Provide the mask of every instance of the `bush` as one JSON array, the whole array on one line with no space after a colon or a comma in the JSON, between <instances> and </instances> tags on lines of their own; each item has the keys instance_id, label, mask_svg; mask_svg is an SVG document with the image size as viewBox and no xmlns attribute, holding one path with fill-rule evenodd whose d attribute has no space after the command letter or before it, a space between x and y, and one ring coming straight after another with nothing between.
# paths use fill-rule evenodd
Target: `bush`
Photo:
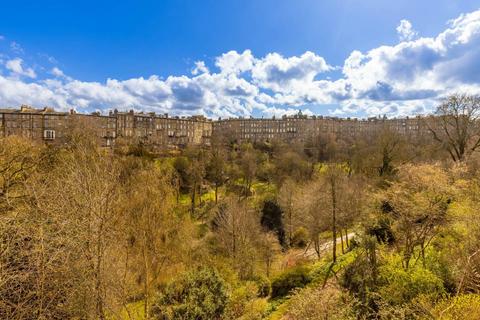
<instances>
[{"instance_id":1,"label":"bush","mask_svg":"<svg viewBox=\"0 0 480 320\"><path fill-rule=\"evenodd\" d=\"M288 310L284 317L284 318L292 320L314 320L319 319L342 320L356 319L353 314L353 312L350 304L346 302L344 295L338 288L332 287L328 287L322 288L319 287L315 288L306 288L298 291L290 300L288 304Z\"/></svg>"},{"instance_id":2,"label":"bush","mask_svg":"<svg viewBox=\"0 0 480 320\"><path fill-rule=\"evenodd\" d=\"M223 319L239 319L246 320L261 319L265 313L266 307L266 303L265 299L261 299L257 298L258 294L258 288L254 282L246 282L245 285L235 289L232 293L226 307Z\"/></svg>"},{"instance_id":3,"label":"bush","mask_svg":"<svg viewBox=\"0 0 480 320\"><path fill-rule=\"evenodd\" d=\"M303 248L305 248L308 242L309 236L308 231L303 227L299 227L301 228L296 229L292 236L292 244L291 242L292 247Z\"/></svg>"},{"instance_id":4,"label":"bush","mask_svg":"<svg viewBox=\"0 0 480 320\"><path fill-rule=\"evenodd\" d=\"M227 297L225 284L216 271L208 268L203 268L187 273L179 279L169 284L163 293L159 295L152 307L152 316L156 319L168 320L173 319L197 320L220 319L227 303Z\"/></svg>"},{"instance_id":5,"label":"bush","mask_svg":"<svg viewBox=\"0 0 480 320\"><path fill-rule=\"evenodd\" d=\"M428 295L434 297L439 297L445 294L445 290L441 279L429 270L418 266L414 266L406 270L402 268L400 263L389 258L389 261L379 269L379 288L378 292L382 296L384 300L393 305L399 305L410 302L414 299L422 295Z\"/></svg>"},{"instance_id":6,"label":"bush","mask_svg":"<svg viewBox=\"0 0 480 320\"><path fill-rule=\"evenodd\" d=\"M254 280L257 286L258 290L258 297L266 297L270 295L271 291L271 284L270 280L266 277L262 276L258 276L254 278Z\"/></svg>"},{"instance_id":7,"label":"bush","mask_svg":"<svg viewBox=\"0 0 480 320\"><path fill-rule=\"evenodd\" d=\"M298 288L302 288L306 285L311 282L311 278L309 274L310 273L310 269L304 266L301 266L288 270L278 276L273 280L271 285L272 289L271 297L274 298L283 297L289 294L293 289Z\"/></svg>"},{"instance_id":8,"label":"bush","mask_svg":"<svg viewBox=\"0 0 480 320\"><path fill-rule=\"evenodd\" d=\"M480 295L476 294L466 294L456 297L452 298L443 300L436 304L432 308L431 306L427 307L429 313L436 319L452 319L459 320L480 319Z\"/></svg>"}]
</instances>

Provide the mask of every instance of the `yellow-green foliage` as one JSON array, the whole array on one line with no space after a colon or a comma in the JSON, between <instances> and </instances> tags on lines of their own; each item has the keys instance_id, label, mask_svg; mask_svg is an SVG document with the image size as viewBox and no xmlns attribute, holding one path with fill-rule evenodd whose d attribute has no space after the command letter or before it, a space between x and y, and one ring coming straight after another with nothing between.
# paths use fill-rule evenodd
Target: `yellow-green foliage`
<instances>
[{"instance_id":1,"label":"yellow-green foliage","mask_svg":"<svg viewBox=\"0 0 480 320\"><path fill-rule=\"evenodd\" d=\"M433 298L438 298L445 294L445 290L441 279L431 271L422 267L420 263L413 265L408 269L403 269L401 262L401 257L392 254L386 257L385 262L379 269L379 279L380 285L378 291L383 299L390 304L395 305L399 305L410 302L415 298L420 296L427 295Z\"/></svg>"},{"instance_id":2,"label":"yellow-green foliage","mask_svg":"<svg viewBox=\"0 0 480 320\"><path fill-rule=\"evenodd\" d=\"M332 277L333 274L337 274L344 268L355 260L355 251L351 251L343 255L337 257L337 262L332 266L331 262L329 258L321 260L313 265L310 272L310 276L314 282L323 282L326 276Z\"/></svg>"},{"instance_id":3,"label":"yellow-green foliage","mask_svg":"<svg viewBox=\"0 0 480 320\"><path fill-rule=\"evenodd\" d=\"M441 320L467 320L480 319L480 295L476 294L466 294L460 296L440 301L429 310L430 316L423 318L426 320L431 318Z\"/></svg>"},{"instance_id":4,"label":"yellow-green foliage","mask_svg":"<svg viewBox=\"0 0 480 320\"><path fill-rule=\"evenodd\" d=\"M293 290L297 288L301 288L305 286L310 283L312 279L310 275L310 268L306 266L300 266L288 270L274 278L272 281L272 292L271 294L272 298L280 298L285 296L289 294Z\"/></svg>"},{"instance_id":5,"label":"yellow-green foliage","mask_svg":"<svg viewBox=\"0 0 480 320\"><path fill-rule=\"evenodd\" d=\"M121 309L119 314L117 315L110 315L106 318L109 320L141 320L145 319L144 305L144 301L140 301L132 303L126 305L125 307Z\"/></svg>"},{"instance_id":6,"label":"yellow-green foliage","mask_svg":"<svg viewBox=\"0 0 480 320\"><path fill-rule=\"evenodd\" d=\"M265 298L258 298L258 290L257 285L253 282L249 281L234 290L230 295L229 300L223 318L226 319L234 319L251 320L262 319L266 311L267 303Z\"/></svg>"},{"instance_id":7,"label":"yellow-green foliage","mask_svg":"<svg viewBox=\"0 0 480 320\"><path fill-rule=\"evenodd\" d=\"M344 320L355 319L350 303L348 301L350 298L345 295L339 288L327 286L326 288L319 287L310 287L297 291L288 303L288 310L281 319L287 320L315 320L319 319L340 320Z\"/></svg>"}]
</instances>

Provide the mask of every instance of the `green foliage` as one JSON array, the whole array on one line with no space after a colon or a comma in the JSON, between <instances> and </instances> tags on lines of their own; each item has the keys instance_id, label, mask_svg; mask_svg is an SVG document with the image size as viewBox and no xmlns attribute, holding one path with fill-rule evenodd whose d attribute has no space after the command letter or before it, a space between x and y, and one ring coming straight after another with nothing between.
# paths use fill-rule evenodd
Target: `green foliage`
<instances>
[{"instance_id":1,"label":"green foliage","mask_svg":"<svg viewBox=\"0 0 480 320\"><path fill-rule=\"evenodd\" d=\"M266 309L266 303L265 299L258 299L258 288L254 282L246 282L245 285L235 289L231 294L227 305L225 311L223 318L226 319L240 319L247 320L262 319Z\"/></svg>"},{"instance_id":2,"label":"green foliage","mask_svg":"<svg viewBox=\"0 0 480 320\"><path fill-rule=\"evenodd\" d=\"M426 308L431 316L432 317L424 317L425 320L432 318L442 320L461 320L480 319L480 295L476 294L466 294L448 299L441 300L434 305L425 306Z\"/></svg>"},{"instance_id":3,"label":"green foliage","mask_svg":"<svg viewBox=\"0 0 480 320\"><path fill-rule=\"evenodd\" d=\"M267 277L259 275L260 276L255 277L254 280L257 286L258 290L258 296L261 297L267 297L270 295L271 291L271 283L269 279Z\"/></svg>"},{"instance_id":4,"label":"green foliage","mask_svg":"<svg viewBox=\"0 0 480 320\"><path fill-rule=\"evenodd\" d=\"M279 241L280 245L285 246L285 231L282 219L282 215L283 213L281 208L276 201L267 200L263 205L261 220L261 224L266 230L275 232Z\"/></svg>"},{"instance_id":5,"label":"green foliage","mask_svg":"<svg viewBox=\"0 0 480 320\"><path fill-rule=\"evenodd\" d=\"M190 319L195 320L220 319L227 303L227 295L224 281L214 269L202 268L187 273L184 276L168 285L164 292L159 295L152 307L152 316L156 319Z\"/></svg>"},{"instance_id":6,"label":"green foliage","mask_svg":"<svg viewBox=\"0 0 480 320\"><path fill-rule=\"evenodd\" d=\"M424 268L418 264L406 269L402 268L401 263L401 257L395 255L387 257L385 264L379 267L379 287L378 291L385 301L393 305L399 305L411 302L415 298L424 295L428 295L434 297L439 297L445 294L445 290L442 281L439 277L429 270Z\"/></svg>"},{"instance_id":7,"label":"green foliage","mask_svg":"<svg viewBox=\"0 0 480 320\"><path fill-rule=\"evenodd\" d=\"M272 280L272 289L271 298L276 298L283 297L291 293L293 289L298 288L302 288L311 282L310 269L306 266L300 266L288 270L278 276Z\"/></svg>"},{"instance_id":8,"label":"green foliage","mask_svg":"<svg viewBox=\"0 0 480 320\"><path fill-rule=\"evenodd\" d=\"M332 276L332 274L336 274L343 270L346 267L352 263L355 259L355 255L354 251L352 251L338 257L336 263L332 265L331 261L320 261L314 264L311 269L310 274L312 281L317 282L323 282L327 276Z\"/></svg>"},{"instance_id":9,"label":"green foliage","mask_svg":"<svg viewBox=\"0 0 480 320\"><path fill-rule=\"evenodd\" d=\"M292 241L291 245L294 247L299 248L305 248L309 240L309 235L307 229L303 227L299 227L299 228L295 230L292 236Z\"/></svg>"}]
</instances>

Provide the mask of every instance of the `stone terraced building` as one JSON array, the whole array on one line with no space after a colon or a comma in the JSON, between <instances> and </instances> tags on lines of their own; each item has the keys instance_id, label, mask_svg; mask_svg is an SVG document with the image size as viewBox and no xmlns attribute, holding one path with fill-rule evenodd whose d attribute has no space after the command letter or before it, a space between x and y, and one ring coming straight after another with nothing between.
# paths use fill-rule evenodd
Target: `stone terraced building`
<instances>
[{"instance_id":1,"label":"stone terraced building","mask_svg":"<svg viewBox=\"0 0 480 320\"><path fill-rule=\"evenodd\" d=\"M0 137L15 135L22 136L47 143L61 144L72 130L92 130L98 139L99 146L112 147L117 139L125 139L129 141L140 141L157 149L167 149L183 147L189 145L210 145L212 136L228 137L238 142L254 142L278 140L288 142L305 142L309 138L321 135L337 135L354 137L370 133L377 133L387 127L391 130L404 135L414 136L424 134L427 130L422 117L395 119L378 118L358 119L302 115L301 112L293 116L284 116L280 118L240 118L220 119L213 121L202 116L178 117L171 117L166 114L160 115L153 113L137 113L132 110L127 112L111 111L107 116L99 113L83 114L74 111L66 112L58 112L51 108L35 109L29 106L21 106L20 109L0 109Z\"/></svg>"}]
</instances>

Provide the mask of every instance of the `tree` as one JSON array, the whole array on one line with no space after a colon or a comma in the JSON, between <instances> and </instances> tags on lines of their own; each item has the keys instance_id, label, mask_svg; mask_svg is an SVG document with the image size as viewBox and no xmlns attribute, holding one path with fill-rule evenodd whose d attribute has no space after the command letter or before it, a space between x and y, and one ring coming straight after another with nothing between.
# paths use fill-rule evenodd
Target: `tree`
<instances>
[{"instance_id":1,"label":"tree","mask_svg":"<svg viewBox=\"0 0 480 320\"><path fill-rule=\"evenodd\" d=\"M291 248L293 239L293 232L296 225L295 221L296 219L295 212L296 214L296 209L297 201L296 197L297 193L296 192L299 187L299 185L292 180L288 179L290 180L286 180L280 189L278 195L278 201L282 209L283 214L282 218L283 220L283 224L285 227L287 235L288 244Z\"/></svg>"},{"instance_id":2,"label":"tree","mask_svg":"<svg viewBox=\"0 0 480 320\"><path fill-rule=\"evenodd\" d=\"M444 99L438 107L434 115L427 119L427 126L433 137L449 154L453 161L461 161L480 147L480 127L479 123L480 117L480 97L476 95L458 94L454 94Z\"/></svg>"},{"instance_id":3,"label":"tree","mask_svg":"<svg viewBox=\"0 0 480 320\"><path fill-rule=\"evenodd\" d=\"M258 213L248 205L246 201L237 200L232 198L228 198L219 204L214 222L215 228L215 235L218 242L219 249L229 258L232 263L234 268L239 272L240 278L245 279L253 275L255 264L257 257L257 242L261 233Z\"/></svg>"},{"instance_id":4,"label":"tree","mask_svg":"<svg viewBox=\"0 0 480 320\"><path fill-rule=\"evenodd\" d=\"M39 148L32 144L31 142L15 136L0 139L0 211L8 210L14 207L16 202L23 199L26 195L25 183L32 173L39 162L41 156Z\"/></svg>"},{"instance_id":5,"label":"tree","mask_svg":"<svg viewBox=\"0 0 480 320\"><path fill-rule=\"evenodd\" d=\"M283 223L282 218L283 213L281 208L276 202L271 200L264 201L264 204L262 210L262 214L260 222L263 227L268 231L274 232L277 236L278 240L282 246L285 246L285 231Z\"/></svg>"},{"instance_id":6,"label":"tree","mask_svg":"<svg viewBox=\"0 0 480 320\"><path fill-rule=\"evenodd\" d=\"M378 168L378 172L381 177L386 177L390 176L394 174L396 170L393 163L400 150L400 145L402 141L401 137L396 133L392 131L387 128L384 128L379 136L375 145L379 148L380 164Z\"/></svg>"},{"instance_id":7,"label":"tree","mask_svg":"<svg viewBox=\"0 0 480 320\"><path fill-rule=\"evenodd\" d=\"M340 204L339 198L341 194L339 190L345 182L346 177L344 168L341 168L339 165L327 167L324 178L324 182L327 186L327 189L329 193L331 216L332 245L332 259L333 263L336 263L337 255L336 251L337 239L337 223L338 208Z\"/></svg>"},{"instance_id":8,"label":"tree","mask_svg":"<svg viewBox=\"0 0 480 320\"><path fill-rule=\"evenodd\" d=\"M312 166L300 156L297 152L289 150L285 150L277 156L276 155L275 162L274 181L277 181L277 184L280 185L287 179L292 179L296 181L303 181L311 177L312 170Z\"/></svg>"},{"instance_id":9,"label":"tree","mask_svg":"<svg viewBox=\"0 0 480 320\"><path fill-rule=\"evenodd\" d=\"M332 232L332 262L336 263L337 253L336 249L339 227L343 227L348 222L346 217L357 212L357 208L350 207L350 205L357 205L349 199L348 185L351 181L348 176L348 168L342 165L334 164L321 166L320 172L315 181L305 186L302 190L303 196L298 200L300 203L299 207L303 207L300 211L305 212L303 225L308 229L316 252L319 258L322 248L319 236L322 232L329 230Z\"/></svg>"},{"instance_id":10,"label":"tree","mask_svg":"<svg viewBox=\"0 0 480 320\"><path fill-rule=\"evenodd\" d=\"M439 227L446 222L446 212L450 202L449 179L446 173L439 167L435 165L404 165L399 170L399 180L392 182L390 187L380 193L382 213L390 219L396 242L397 249L403 253L403 265L405 269L409 268L410 261L416 248L420 248L420 256L425 263L425 249L439 231Z\"/></svg>"},{"instance_id":11,"label":"tree","mask_svg":"<svg viewBox=\"0 0 480 320\"><path fill-rule=\"evenodd\" d=\"M249 196L251 192L251 187L256 175L258 167L257 158L257 153L250 144L247 144L242 146L243 149L239 159L239 166L244 185L244 193L245 197Z\"/></svg>"},{"instance_id":12,"label":"tree","mask_svg":"<svg viewBox=\"0 0 480 320\"><path fill-rule=\"evenodd\" d=\"M179 179L179 187L181 191L188 192L190 193L191 203L191 214L195 214L196 199L197 193L201 196L200 192L205 174L205 155L203 150L198 148L192 148L185 150L184 155L176 158L174 162L174 167L177 172Z\"/></svg>"},{"instance_id":13,"label":"tree","mask_svg":"<svg viewBox=\"0 0 480 320\"><path fill-rule=\"evenodd\" d=\"M362 221L363 213L363 207L366 199L367 191L366 193L367 184L361 176L357 175L347 175L342 186L341 185L338 206L338 223L341 243L342 253L344 253L344 243L343 230L345 237L345 244L347 248L349 247L348 230L357 222Z\"/></svg>"},{"instance_id":14,"label":"tree","mask_svg":"<svg viewBox=\"0 0 480 320\"><path fill-rule=\"evenodd\" d=\"M227 179L226 174L227 176L227 172L226 161L224 151L218 148L212 148L212 150L208 163L206 167L206 179L214 185L215 193L215 205L218 201L218 188L224 184Z\"/></svg>"},{"instance_id":15,"label":"tree","mask_svg":"<svg viewBox=\"0 0 480 320\"><path fill-rule=\"evenodd\" d=\"M322 247L320 236L322 232L329 230L330 224L328 219L329 214L327 194L321 181L317 176L317 179L297 189L298 196L296 197L297 201L295 206L299 212L304 213L298 215L298 222L307 229L310 236L310 243L313 243L314 249L318 258L320 258Z\"/></svg>"},{"instance_id":16,"label":"tree","mask_svg":"<svg viewBox=\"0 0 480 320\"><path fill-rule=\"evenodd\" d=\"M110 253L117 235L115 226L118 224L116 206L118 198L118 167L112 156L103 154L88 137L77 137L71 139L68 147L57 154L54 167L45 163L37 163L37 167L42 169L29 173L28 179L23 179L23 200L12 208L12 215L3 216L0 225L2 237L1 264L0 278L4 281L0 286L0 299L8 308L0 308L1 317L11 319L44 318L92 318L105 319L111 295L109 290L111 282L110 263Z\"/></svg>"},{"instance_id":17,"label":"tree","mask_svg":"<svg viewBox=\"0 0 480 320\"><path fill-rule=\"evenodd\" d=\"M258 246L259 253L265 265L266 276L270 278L270 273L271 267L277 254L279 253L281 249L278 240L277 235L270 232L264 232L259 235L258 242L257 246Z\"/></svg>"},{"instance_id":18,"label":"tree","mask_svg":"<svg viewBox=\"0 0 480 320\"><path fill-rule=\"evenodd\" d=\"M170 173L148 164L145 168L141 168L135 172L124 186L123 198L119 204L124 215L122 235L125 244L122 251L126 265L124 281L123 285L128 288L134 286L127 280L127 275L133 274L140 285L143 298L144 315L148 319L151 296L162 272L170 264L177 262L177 256L184 253L180 245L183 241L188 241L188 237L182 232L186 223L173 213L173 190L170 184Z\"/></svg>"}]
</instances>

